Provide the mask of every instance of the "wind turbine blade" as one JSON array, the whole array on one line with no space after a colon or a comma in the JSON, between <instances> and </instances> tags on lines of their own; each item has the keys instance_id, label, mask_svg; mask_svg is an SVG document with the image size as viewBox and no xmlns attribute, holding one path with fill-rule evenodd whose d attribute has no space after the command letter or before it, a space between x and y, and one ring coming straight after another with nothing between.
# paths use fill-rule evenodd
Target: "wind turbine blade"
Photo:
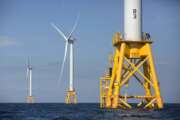
<instances>
[{"instance_id":1,"label":"wind turbine blade","mask_svg":"<svg viewBox=\"0 0 180 120\"><path fill-rule=\"evenodd\" d=\"M59 78L61 82L61 80L63 75L64 67L66 61L67 53L68 46L68 42L66 42L65 47L64 56L62 64Z\"/></svg>"},{"instance_id":2,"label":"wind turbine blade","mask_svg":"<svg viewBox=\"0 0 180 120\"><path fill-rule=\"evenodd\" d=\"M27 71L25 72L27 72L26 74L26 78L28 81L29 73L29 69L27 67Z\"/></svg>"},{"instance_id":3,"label":"wind turbine blade","mask_svg":"<svg viewBox=\"0 0 180 120\"><path fill-rule=\"evenodd\" d=\"M28 81L29 74L29 70L30 62L30 58L28 57L26 65L27 65L26 72L26 78Z\"/></svg>"},{"instance_id":4,"label":"wind turbine blade","mask_svg":"<svg viewBox=\"0 0 180 120\"><path fill-rule=\"evenodd\" d=\"M166 61L159 61L161 62L157 62L156 64L161 65L168 65L168 62Z\"/></svg>"},{"instance_id":5,"label":"wind turbine blade","mask_svg":"<svg viewBox=\"0 0 180 120\"><path fill-rule=\"evenodd\" d=\"M69 39L75 30L77 26L79 20L80 14L78 14L75 22L71 32L70 33L68 37L68 39Z\"/></svg>"},{"instance_id":6,"label":"wind turbine blade","mask_svg":"<svg viewBox=\"0 0 180 120\"><path fill-rule=\"evenodd\" d=\"M63 38L67 41L68 40L64 33L53 23L51 23L51 25Z\"/></svg>"},{"instance_id":7,"label":"wind turbine blade","mask_svg":"<svg viewBox=\"0 0 180 120\"><path fill-rule=\"evenodd\" d=\"M28 57L27 64L28 69L30 65L30 57Z\"/></svg>"}]
</instances>

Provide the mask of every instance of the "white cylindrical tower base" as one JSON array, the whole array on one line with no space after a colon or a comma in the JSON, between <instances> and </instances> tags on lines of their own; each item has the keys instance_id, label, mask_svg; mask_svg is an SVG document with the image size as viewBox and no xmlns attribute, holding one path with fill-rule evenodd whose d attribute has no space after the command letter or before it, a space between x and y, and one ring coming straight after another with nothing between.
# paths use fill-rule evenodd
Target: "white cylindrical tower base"
<instances>
[{"instance_id":1,"label":"white cylindrical tower base","mask_svg":"<svg viewBox=\"0 0 180 120\"><path fill-rule=\"evenodd\" d=\"M70 72L69 77L70 75L69 80L70 78L69 85L69 90L72 91L73 91L73 84L74 70L74 62L73 49L73 43L70 43Z\"/></svg>"},{"instance_id":2,"label":"white cylindrical tower base","mask_svg":"<svg viewBox=\"0 0 180 120\"><path fill-rule=\"evenodd\" d=\"M29 96L32 96L32 68L30 68L29 73Z\"/></svg>"},{"instance_id":3,"label":"white cylindrical tower base","mask_svg":"<svg viewBox=\"0 0 180 120\"><path fill-rule=\"evenodd\" d=\"M141 23L141 0L124 0L124 39L127 40L135 41L139 41L143 38L141 37L142 35L141 31L142 32L141 28L142 30Z\"/></svg>"}]
</instances>

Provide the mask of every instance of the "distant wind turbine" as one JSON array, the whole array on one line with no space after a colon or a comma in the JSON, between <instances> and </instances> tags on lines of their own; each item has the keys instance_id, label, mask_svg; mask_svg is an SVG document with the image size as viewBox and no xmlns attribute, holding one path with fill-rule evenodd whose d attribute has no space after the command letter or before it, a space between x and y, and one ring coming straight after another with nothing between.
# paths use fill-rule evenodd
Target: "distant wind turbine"
<instances>
[{"instance_id":1,"label":"distant wind turbine","mask_svg":"<svg viewBox=\"0 0 180 120\"><path fill-rule=\"evenodd\" d=\"M29 87L28 91L29 93L28 92L27 102L29 103L33 103L32 89L32 66L30 65L30 61L28 58L27 72L27 79L29 83Z\"/></svg>"}]
</instances>

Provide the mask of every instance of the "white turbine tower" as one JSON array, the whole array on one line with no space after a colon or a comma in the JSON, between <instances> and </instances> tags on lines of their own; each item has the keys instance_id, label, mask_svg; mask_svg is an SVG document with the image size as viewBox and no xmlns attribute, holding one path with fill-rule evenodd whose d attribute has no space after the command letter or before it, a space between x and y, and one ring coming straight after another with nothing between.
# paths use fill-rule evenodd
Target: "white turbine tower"
<instances>
[{"instance_id":1,"label":"white turbine tower","mask_svg":"<svg viewBox=\"0 0 180 120\"><path fill-rule=\"evenodd\" d=\"M70 46L69 51L69 68L70 66L69 71L69 88L67 92L66 100L64 101L68 104L75 103L77 103L77 99L75 90L73 85L74 75L74 44L75 38L72 37L72 35L75 30L79 19L79 15L78 14L77 20L76 20L71 32L70 33L68 36L64 36L66 35L53 23L51 23L52 27L64 38L65 42L65 49L64 56L61 69L60 76L60 81L62 78L64 67L66 60L68 48L68 46Z\"/></svg>"},{"instance_id":2,"label":"white turbine tower","mask_svg":"<svg viewBox=\"0 0 180 120\"><path fill-rule=\"evenodd\" d=\"M29 103L33 103L32 89L32 65L31 67L30 62L28 59L27 72L27 78L29 85L28 93L27 102Z\"/></svg>"}]
</instances>

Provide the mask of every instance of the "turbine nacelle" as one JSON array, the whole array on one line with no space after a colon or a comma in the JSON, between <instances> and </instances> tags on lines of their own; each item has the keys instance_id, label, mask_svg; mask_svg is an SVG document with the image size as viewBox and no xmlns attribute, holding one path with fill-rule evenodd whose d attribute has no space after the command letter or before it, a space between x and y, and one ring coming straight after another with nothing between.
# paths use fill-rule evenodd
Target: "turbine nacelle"
<instances>
[{"instance_id":1,"label":"turbine nacelle","mask_svg":"<svg viewBox=\"0 0 180 120\"><path fill-rule=\"evenodd\" d=\"M68 43L71 44L73 44L76 39L74 37L70 36L69 40L68 38Z\"/></svg>"},{"instance_id":2,"label":"turbine nacelle","mask_svg":"<svg viewBox=\"0 0 180 120\"><path fill-rule=\"evenodd\" d=\"M28 69L31 70L32 70L32 66L30 65L28 65Z\"/></svg>"}]
</instances>

